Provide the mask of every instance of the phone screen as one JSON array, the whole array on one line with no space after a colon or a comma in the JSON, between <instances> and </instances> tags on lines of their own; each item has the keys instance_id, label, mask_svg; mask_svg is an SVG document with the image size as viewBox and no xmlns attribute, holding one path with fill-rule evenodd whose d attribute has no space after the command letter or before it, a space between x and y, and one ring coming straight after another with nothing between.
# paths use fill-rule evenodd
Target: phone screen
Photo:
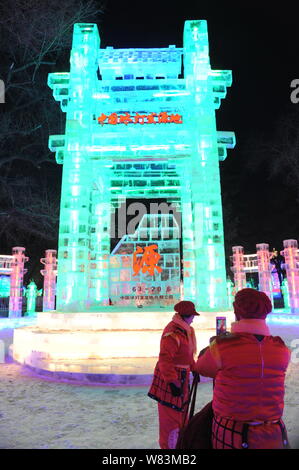
<instances>
[{"instance_id":1,"label":"phone screen","mask_svg":"<svg viewBox=\"0 0 299 470\"><path fill-rule=\"evenodd\" d=\"M226 333L226 317L216 317L216 335L220 335L221 334Z\"/></svg>"}]
</instances>

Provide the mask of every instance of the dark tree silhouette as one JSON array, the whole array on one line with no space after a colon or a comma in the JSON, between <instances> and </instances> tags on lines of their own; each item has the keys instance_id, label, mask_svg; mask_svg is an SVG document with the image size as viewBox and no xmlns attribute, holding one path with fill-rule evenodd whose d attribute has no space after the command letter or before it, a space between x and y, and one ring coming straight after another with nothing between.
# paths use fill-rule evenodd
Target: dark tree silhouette
<instances>
[{"instance_id":1,"label":"dark tree silhouette","mask_svg":"<svg viewBox=\"0 0 299 470\"><path fill-rule=\"evenodd\" d=\"M44 249L55 248L57 244L61 169L55 162L54 154L48 149L48 139L50 134L63 133L65 119L47 84L48 73L67 69L69 65L69 54L71 46L73 24L80 22L92 22L96 23L100 21L104 2L92 0L50 0L2 0L0 7L0 55L1 59L0 76L5 85L5 104L0 104L0 253L9 253L13 245L24 245L39 261Z\"/></svg>"}]
</instances>

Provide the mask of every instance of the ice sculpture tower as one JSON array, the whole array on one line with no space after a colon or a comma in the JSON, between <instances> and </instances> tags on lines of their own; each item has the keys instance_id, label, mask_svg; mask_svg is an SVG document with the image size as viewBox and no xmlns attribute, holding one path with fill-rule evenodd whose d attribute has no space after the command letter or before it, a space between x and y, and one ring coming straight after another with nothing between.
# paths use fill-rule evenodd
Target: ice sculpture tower
<instances>
[{"instance_id":1,"label":"ice sculpture tower","mask_svg":"<svg viewBox=\"0 0 299 470\"><path fill-rule=\"evenodd\" d=\"M58 260L57 309L61 311L73 311L77 308L94 309L111 303L136 305L134 295L146 304L169 304L181 297L195 301L198 309L210 311L228 308L224 248L219 162L226 158L226 149L234 147L236 138L232 132L216 131L215 112L231 83L231 71L210 70L207 25L205 20L185 22L183 48L129 49L100 48L100 38L96 24L75 24L70 62L70 72L49 74L48 83L66 115L66 129L64 135L49 136L49 148L56 153L56 161L63 165ZM179 233L173 217L159 217L156 213L144 218L133 234L124 233L116 249L111 249L111 217L129 199L138 202L162 199L172 206L180 216ZM143 230L146 218L156 227L157 236L153 239L153 230ZM143 263L143 279L134 276ZM163 234L166 227L173 234L166 239ZM164 291L164 295L149 295ZM123 289L117 290L118 280Z\"/></svg>"}]
</instances>

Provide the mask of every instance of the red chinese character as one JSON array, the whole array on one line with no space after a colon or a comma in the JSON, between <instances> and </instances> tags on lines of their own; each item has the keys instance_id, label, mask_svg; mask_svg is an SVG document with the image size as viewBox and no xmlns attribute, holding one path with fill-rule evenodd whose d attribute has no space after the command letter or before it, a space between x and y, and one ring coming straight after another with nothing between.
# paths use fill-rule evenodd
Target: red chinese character
<instances>
[{"instance_id":1,"label":"red chinese character","mask_svg":"<svg viewBox=\"0 0 299 470\"><path fill-rule=\"evenodd\" d=\"M127 111L124 115L120 115L119 118L119 123L124 123L126 126L128 123L132 123L134 121L131 118L130 114Z\"/></svg>"},{"instance_id":2,"label":"red chinese character","mask_svg":"<svg viewBox=\"0 0 299 470\"><path fill-rule=\"evenodd\" d=\"M142 273L148 273L153 276L156 268L159 273L162 273L162 268L157 264L162 255L154 251L159 247L156 245L151 245L143 248L137 245L137 248L133 255L133 270L134 272L133 277L139 273L142 268ZM142 256L136 256L142 254Z\"/></svg>"},{"instance_id":3,"label":"red chinese character","mask_svg":"<svg viewBox=\"0 0 299 470\"><path fill-rule=\"evenodd\" d=\"M109 115L108 119L108 123L111 124L116 125L118 122L118 117L117 113L113 113Z\"/></svg>"},{"instance_id":4,"label":"red chinese character","mask_svg":"<svg viewBox=\"0 0 299 470\"><path fill-rule=\"evenodd\" d=\"M147 116L147 123L152 124L152 123L156 123L155 117L158 115L156 113L152 113L148 115Z\"/></svg>"},{"instance_id":5,"label":"red chinese character","mask_svg":"<svg viewBox=\"0 0 299 470\"><path fill-rule=\"evenodd\" d=\"M107 115L106 115L102 113L98 118L98 123L102 125L103 125L105 120L107 119Z\"/></svg>"},{"instance_id":6,"label":"red chinese character","mask_svg":"<svg viewBox=\"0 0 299 470\"><path fill-rule=\"evenodd\" d=\"M141 115L137 113L136 112L135 119L134 123L136 124L138 123L143 125L144 123L144 121L147 116L145 115Z\"/></svg>"},{"instance_id":7,"label":"red chinese character","mask_svg":"<svg viewBox=\"0 0 299 470\"><path fill-rule=\"evenodd\" d=\"M137 255L143 253L143 248L142 248L138 246L137 245L136 250L133 255L133 266L134 276L138 274L142 266L141 265L142 261L142 257L137 257Z\"/></svg>"},{"instance_id":8,"label":"red chinese character","mask_svg":"<svg viewBox=\"0 0 299 470\"><path fill-rule=\"evenodd\" d=\"M172 114L171 113L169 122L172 122L177 124L181 124L183 122L182 120L182 116L178 114Z\"/></svg>"},{"instance_id":9,"label":"red chinese character","mask_svg":"<svg viewBox=\"0 0 299 470\"><path fill-rule=\"evenodd\" d=\"M165 123L169 122L168 117L169 117L167 112L160 112L158 116L158 122L161 123Z\"/></svg>"}]
</instances>

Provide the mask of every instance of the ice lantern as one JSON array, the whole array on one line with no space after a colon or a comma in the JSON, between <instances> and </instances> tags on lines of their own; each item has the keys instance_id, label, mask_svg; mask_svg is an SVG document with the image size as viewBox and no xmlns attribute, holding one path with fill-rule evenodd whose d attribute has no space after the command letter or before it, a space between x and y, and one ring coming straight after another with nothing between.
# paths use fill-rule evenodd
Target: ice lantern
<instances>
[{"instance_id":1,"label":"ice lantern","mask_svg":"<svg viewBox=\"0 0 299 470\"><path fill-rule=\"evenodd\" d=\"M24 274L28 271L24 267L25 262L28 261L29 258L25 256L25 248L21 247L14 247L12 250L12 255L13 259L11 265L12 269L11 274L10 290L9 311L9 317L11 318L22 317L22 301L23 295L22 291L23 287L23 280Z\"/></svg>"},{"instance_id":2,"label":"ice lantern","mask_svg":"<svg viewBox=\"0 0 299 470\"><path fill-rule=\"evenodd\" d=\"M285 259L285 268L286 272L288 289L289 297L289 304L291 309L291 313L299 314L299 263L298 248L298 244L297 240L290 239L283 242L284 248L281 252Z\"/></svg>"},{"instance_id":3,"label":"ice lantern","mask_svg":"<svg viewBox=\"0 0 299 470\"><path fill-rule=\"evenodd\" d=\"M48 83L66 115L65 135L50 136L49 148L56 153L56 161L63 165L58 258L57 309L63 312L93 309L110 304L112 293L115 302L120 302L121 296L132 297L138 286L131 286L131 292L117 290L110 282L119 275L111 264L111 217L127 199L136 201L162 199L173 205L181 215L181 241L174 291L196 303L201 310L213 311L228 309L219 169L219 162L225 159L227 149L235 146L235 135L231 132L216 131L215 113L226 94L226 88L231 85L231 71L211 70L209 55L207 22L203 20L185 21L183 47L122 49L106 48L101 50L98 29L95 24L75 24L69 72L49 74ZM161 289L165 289L168 304L177 300L167 289L167 272L159 281ZM162 270L165 265L163 257L164 242L161 237L158 244ZM144 281L145 293L155 286L150 277ZM121 252L130 259L133 266L133 253ZM132 272L126 275L126 279L132 279ZM143 239L146 246L150 244L149 240ZM185 67L182 77L182 59Z\"/></svg>"}]
</instances>

